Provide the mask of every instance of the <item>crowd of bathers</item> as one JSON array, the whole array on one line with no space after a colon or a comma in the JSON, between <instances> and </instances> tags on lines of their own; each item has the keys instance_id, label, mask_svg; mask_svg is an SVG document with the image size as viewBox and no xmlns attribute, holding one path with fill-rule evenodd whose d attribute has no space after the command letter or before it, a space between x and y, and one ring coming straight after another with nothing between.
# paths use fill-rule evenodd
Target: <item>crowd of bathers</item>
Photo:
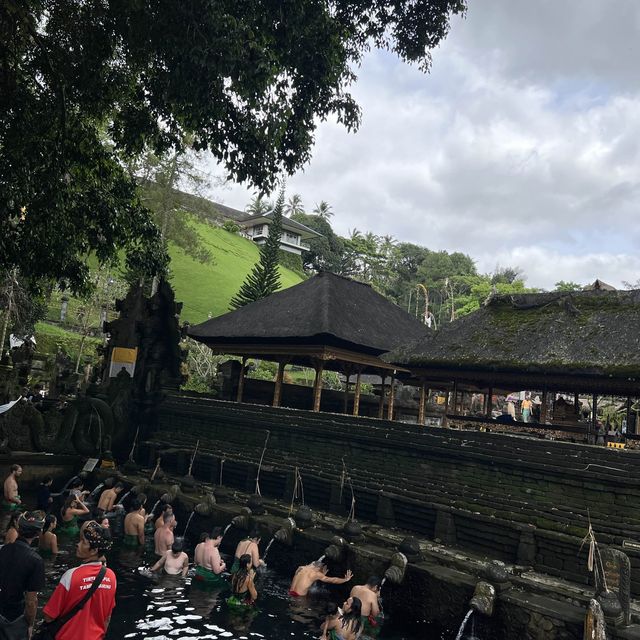
<instances>
[{"instance_id":1,"label":"crowd of bathers","mask_svg":"<svg viewBox=\"0 0 640 640\"><path fill-rule=\"evenodd\" d=\"M116 575L108 568L105 553L111 548L115 530L122 531L122 545L141 548L152 537L157 561L143 572L150 576L158 572L185 578L190 570L190 559L184 547L184 539L175 535L177 520L167 494L146 513L146 495L133 489L123 494L125 486L115 478L106 480L92 491L85 490L83 477L72 478L58 495L51 492L52 479L48 476L39 484L35 510L25 510L17 485L23 468L13 465L4 483L3 509L10 514L0 554L0 638L4 627L19 631L10 638L31 638L35 622L38 592L44 588L44 566L42 557L58 554L58 534L77 538L76 555L81 561L80 566L67 570L43 611L44 624L57 631L52 637L63 640L81 637L90 640L102 638L106 632L115 603ZM231 591L226 601L229 607L247 611L254 607L259 597L256 585L257 572L266 564L260 556L260 532L252 531L237 544L231 567L227 567L219 552L224 530L216 526L212 531L203 533L194 551L193 583L205 587ZM365 584L354 586L344 605L329 604L321 632L324 640L356 640L361 634L376 635L382 622L379 578L371 577ZM341 577L328 576L328 566L321 559L296 568L288 593L292 598L305 598L317 583L342 584L352 580L351 570ZM97 584L88 600L83 601L93 583ZM57 500L61 503L58 514L51 513Z\"/></svg>"}]
</instances>

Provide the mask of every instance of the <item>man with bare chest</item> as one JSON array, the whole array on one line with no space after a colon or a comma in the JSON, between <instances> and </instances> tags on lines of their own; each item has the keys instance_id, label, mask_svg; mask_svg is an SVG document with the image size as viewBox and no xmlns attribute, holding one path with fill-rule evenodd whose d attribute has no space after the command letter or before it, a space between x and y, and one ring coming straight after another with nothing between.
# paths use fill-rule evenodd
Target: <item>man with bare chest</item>
<instances>
[{"instance_id":1,"label":"man with bare chest","mask_svg":"<svg viewBox=\"0 0 640 640\"><path fill-rule=\"evenodd\" d=\"M21 501L18 486L18 479L22 473L22 466L15 464L10 467L10 473L4 482L4 489L2 506L4 510L13 511L19 508Z\"/></svg>"},{"instance_id":2,"label":"man with bare chest","mask_svg":"<svg viewBox=\"0 0 640 640\"><path fill-rule=\"evenodd\" d=\"M158 555L163 555L170 549L174 542L174 530L177 526L177 522L173 513L165 513L163 517L163 526L157 529L154 534L155 552Z\"/></svg>"},{"instance_id":3,"label":"man with bare chest","mask_svg":"<svg viewBox=\"0 0 640 640\"><path fill-rule=\"evenodd\" d=\"M215 527L210 536L205 539L196 549L196 555L194 559L196 564L195 581L209 584L221 582L223 580L221 576L222 572L226 569L226 565L222 560L219 551L219 546L222 540L222 531L220 527Z\"/></svg>"},{"instance_id":4,"label":"man with bare chest","mask_svg":"<svg viewBox=\"0 0 640 640\"><path fill-rule=\"evenodd\" d=\"M156 571L162 568L166 574L175 576L180 575L183 577L187 576L189 560L188 556L183 550L183 544L181 539L177 539L172 545L170 550L166 551L163 555L155 564L150 571Z\"/></svg>"}]
</instances>

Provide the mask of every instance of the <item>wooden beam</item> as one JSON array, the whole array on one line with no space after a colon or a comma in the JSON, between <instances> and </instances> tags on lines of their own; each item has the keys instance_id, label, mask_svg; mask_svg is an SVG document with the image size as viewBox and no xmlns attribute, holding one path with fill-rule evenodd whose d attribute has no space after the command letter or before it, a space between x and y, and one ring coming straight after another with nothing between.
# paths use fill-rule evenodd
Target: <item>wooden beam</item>
<instances>
[{"instance_id":1,"label":"wooden beam","mask_svg":"<svg viewBox=\"0 0 640 640\"><path fill-rule=\"evenodd\" d=\"M381 391L379 405L378 414L378 418L381 419L384 417L385 391L386 393L385 385L386 379L386 375L382 375L381 378L382 379L381 386Z\"/></svg>"},{"instance_id":2,"label":"wooden beam","mask_svg":"<svg viewBox=\"0 0 640 640\"><path fill-rule=\"evenodd\" d=\"M361 387L361 372L359 368L356 375L356 381L354 394L352 415L356 416L360 415L359 414L359 410Z\"/></svg>"},{"instance_id":3,"label":"wooden beam","mask_svg":"<svg viewBox=\"0 0 640 640\"><path fill-rule=\"evenodd\" d=\"M387 416L388 420L393 420L393 416L395 395L395 379L393 375L391 377L389 395L388 407L387 412Z\"/></svg>"},{"instance_id":4,"label":"wooden beam","mask_svg":"<svg viewBox=\"0 0 640 640\"><path fill-rule=\"evenodd\" d=\"M427 396L427 391L426 382L423 380L420 387L420 395L418 413L418 425L425 425L425 412Z\"/></svg>"},{"instance_id":5,"label":"wooden beam","mask_svg":"<svg viewBox=\"0 0 640 640\"><path fill-rule=\"evenodd\" d=\"M486 411L485 415L487 419L492 419L493 403L493 387L488 387Z\"/></svg>"},{"instance_id":6,"label":"wooden beam","mask_svg":"<svg viewBox=\"0 0 640 640\"><path fill-rule=\"evenodd\" d=\"M322 375L324 368L324 361L320 360L317 363L315 367L315 372L316 372L314 384L313 407L313 412L319 412L320 408L322 389Z\"/></svg>"},{"instance_id":7,"label":"wooden beam","mask_svg":"<svg viewBox=\"0 0 640 640\"><path fill-rule=\"evenodd\" d=\"M575 415L579 415L580 409L580 405L579 394L575 392L574 397L574 411Z\"/></svg>"},{"instance_id":8,"label":"wooden beam","mask_svg":"<svg viewBox=\"0 0 640 640\"><path fill-rule=\"evenodd\" d=\"M281 401L282 387L284 372L286 365L286 361L281 359L278 363L278 368L276 376L274 388L274 392L272 404L273 407L279 407Z\"/></svg>"},{"instance_id":9,"label":"wooden beam","mask_svg":"<svg viewBox=\"0 0 640 640\"><path fill-rule=\"evenodd\" d=\"M237 393L236 402L241 403L243 399L243 394L245 381L245 377L247 357L243 356L241 363L241 367L239 375Z\"/></svg>"}]
</instances>

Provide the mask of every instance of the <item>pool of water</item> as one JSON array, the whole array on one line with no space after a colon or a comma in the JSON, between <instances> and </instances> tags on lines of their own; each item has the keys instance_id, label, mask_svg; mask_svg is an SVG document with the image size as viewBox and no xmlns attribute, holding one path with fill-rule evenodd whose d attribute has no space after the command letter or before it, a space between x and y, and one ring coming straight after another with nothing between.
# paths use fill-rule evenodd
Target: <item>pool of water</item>
<instances>
[{"instance_id":1,"label":"pool of water","mask_svg":"<svg viewBox=\"0 0 640 640\"><path fill-rule=\"evenodd\" d=\"M140 640L235 639L239 640L297 638L319 638L326 605L329 601L342 602L348 592L345 588L330 586L304 601L288 597L289 576L278 575L268 567L256 580L259 597L257 610L240 613L227 608L225 592L204 590L190 580L165 576L151 579L141 575L139 569L148 566L156 560L152 549L134 550L116 544L108 556L108 564L115 571L118 581L116 606L106 640ZM444 630L436 625L419 624L415 621L396 621L390 619L385 622L379 637L383 640L454 640L457 630ZM75 541L59 535L61 553L55 558L46 560L47 586L40 599L41 604L45 603L66 569L78 564L75 554ZM192 547L189 551L193 558Z\"/></svg>"}]
</instances>

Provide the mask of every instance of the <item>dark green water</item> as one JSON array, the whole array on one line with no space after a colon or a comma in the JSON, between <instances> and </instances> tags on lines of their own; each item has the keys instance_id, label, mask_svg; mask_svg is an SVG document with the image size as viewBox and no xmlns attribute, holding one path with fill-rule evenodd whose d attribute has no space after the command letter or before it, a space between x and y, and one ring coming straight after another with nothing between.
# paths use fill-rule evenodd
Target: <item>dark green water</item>
<instances>
[{"instance_id":1,"label":"dark green water","mask_svg":"<svg viewBox=\"0 0 640 640\"><path fill-rule=\"evenodd\" d=\"M313 597L301 602L288 597L289 576L282 576L269 569L259 575L257 586L259 594L258 609L245 614L230 611L225 602L226 594L216 591L207 591L191 583L190 578L182 579L165 576L152 580L139 574L139 567L149 566L156 558L151 550L133 550L116 545L108 555L108 564L115 571L118 581L116 606L106 640L138 639L169 640L206 639L217 640L228 639L235 640L301 638L319 638L327 601L343 602L348 590L337 587L328 587ZM380 640L454 640L457 631L445 631L434 625L419 625L414 621L396 621L389 619L382 628ZM59 535L61 551L57 558L46 561L47 591L41 597L41 604L45 603L66 569L77 564L75 556L75 541Z\"/></svg>"}]
</instances>

